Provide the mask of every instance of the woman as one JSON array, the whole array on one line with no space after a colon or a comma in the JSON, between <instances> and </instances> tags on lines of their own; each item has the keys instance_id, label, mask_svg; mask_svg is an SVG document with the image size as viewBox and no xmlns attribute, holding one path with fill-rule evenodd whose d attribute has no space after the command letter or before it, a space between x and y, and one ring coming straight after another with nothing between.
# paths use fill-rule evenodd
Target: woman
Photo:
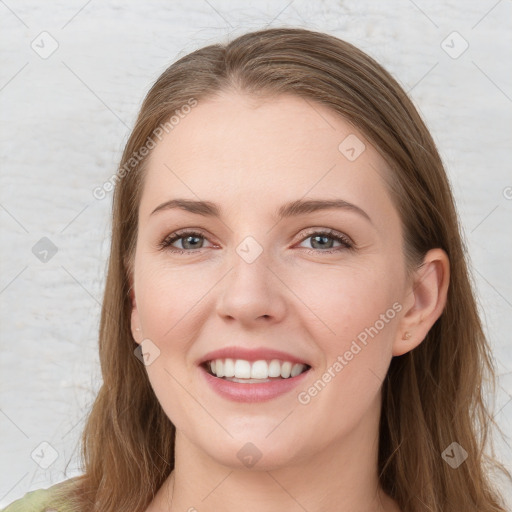
<instances>
[{"instance_id":1,"label":"woman","mask_svg":"<svg viewBox=\"0 0 512 512\"><path fill-rule=\"evenodd\" d=\"M62 511L143 512L245 510L415 512L505 511L504 504L484 468L488 461L507 471L483 451L492 419L483 399L482 382L495 377L488 343L483 333L470 283L451 190L435 144L412 103L394 79L368 55L333 36L301 29L281 28L248 33L225 45L212 45L185 56L164 72L148 93L122 157L114 196L111 252L100 326L100 357L104 380L83 434L84 475L27 495L5 511L52 508Z\"/></svg>"}]
</instances>

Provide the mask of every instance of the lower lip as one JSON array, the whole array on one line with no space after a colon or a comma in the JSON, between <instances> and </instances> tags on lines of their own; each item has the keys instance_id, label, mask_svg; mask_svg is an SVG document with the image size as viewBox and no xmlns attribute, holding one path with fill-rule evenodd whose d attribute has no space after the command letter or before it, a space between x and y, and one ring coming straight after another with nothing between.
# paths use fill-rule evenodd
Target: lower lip
<instances>
[{"instance_id":1,"label":"lower lip","mask_svg":"<svg viewBox=\"0 0 512 512\"><path fill-rule=\"evenodd\" d=\"M260 402L267 401L289 392L303 381L310 370L308 370L297 376L285 379L273 380L269 382L257 383L241 383L233 382L220 378L214 376L207 372L201 365L199 369L204 376L208 384L222 397L238 402Z\"/></svg>"}]
</instances>

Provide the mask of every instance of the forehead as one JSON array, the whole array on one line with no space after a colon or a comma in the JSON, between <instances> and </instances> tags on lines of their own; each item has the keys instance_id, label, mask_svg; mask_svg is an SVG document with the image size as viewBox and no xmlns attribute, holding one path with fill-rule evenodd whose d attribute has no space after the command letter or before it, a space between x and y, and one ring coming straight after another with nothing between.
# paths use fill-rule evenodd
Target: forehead
<instances>
[{"instance_id":1,"label":"forehead","mask_svg":"<svg viewBox=\"0 0 512 512\"><path fill-rule=\"evenodd\" d=\"M273 206L306 196L328 199L336 197L367 205L370 210L391 207L383 178L388 171L385 162L359 131L330 109L316 102L291 95L260 99L237 93L224 93L216 97L202 100L167 133L152 151L147 161L145 181L140 209L142 215L148 215L156 205L173 197L184 197L210 200L236 208L259 204Z\"/></svg>"}]
</instances>

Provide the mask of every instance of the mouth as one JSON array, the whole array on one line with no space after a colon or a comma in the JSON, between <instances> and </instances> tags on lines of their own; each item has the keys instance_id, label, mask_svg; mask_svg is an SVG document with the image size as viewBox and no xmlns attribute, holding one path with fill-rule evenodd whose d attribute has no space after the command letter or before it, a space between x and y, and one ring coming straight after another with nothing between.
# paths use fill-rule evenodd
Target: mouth
<instances>
[{"instance_id":1,"label":"mouth","mask_svg":"<svg viewBox=\"0 0 512 512\"><path fill-rule=\"evenodd\" d=\"M305 373L311 369L311 365L276 359L251 361L240 359L224 358L226 359L216 359L204 362L200 365L207 373L216 378L231 382L246 384L252 384L291 379Z\"/></svg>"}]
</instances>

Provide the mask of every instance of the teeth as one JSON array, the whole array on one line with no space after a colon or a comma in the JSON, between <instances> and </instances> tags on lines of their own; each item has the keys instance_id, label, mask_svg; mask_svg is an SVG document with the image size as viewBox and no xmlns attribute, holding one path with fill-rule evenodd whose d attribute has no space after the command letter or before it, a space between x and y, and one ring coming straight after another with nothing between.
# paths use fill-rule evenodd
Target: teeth
<instances>
[{"instance_id":1,"label":"teeth","mask_svg":"<svg viewBox=\"0 0 512 512\"><path fill-rule=\"evenodd\" d=\"M272 360L268 366L268 376L271 377L280 377L281 375L281 365L279 361L277 360Z\"/></svg>"},{"instance_id":2,"label":"teeth","mask_svg":"<svg viewBox=\"0 0 512 512\"><path fill-rule=\"evenodd\" d=\"M303 369L304 369L304 365L298 364L294 364L291 370L291 377L293 377L297 376L302 373Z\"/></svg>"},{"instance_id":3,"label":"teeth","mask_svg":"<svg viewBox=\"0 0 512 512\"><path fill-rule=\"evenodd\" d=\"M284 378L289 378L291 374L292 367L292 363L288 362L284 362L281 366L281 377Z\"/></svg>"},{"instance_id":4,"label":"teeth","mask_svg":"<svg viewBox=\"0 0 512 512\"><path fill-rule=\"evenodd\" d=\"M270 378L288 378L297 376L305 371L308 365L295 363L274 359L270 361L260 360L252 362L246 360L225 358L227 359L219 359L210 361L209 366L212 374L222 378L246 379L267 380Z\"/></svg>"},{"instance_id":5,"label":"teeth","mask_svg":"<svg viewBox=\"0 0 512 512\"><path fill-rule=\"evenodd\" d=\"M228 377L234 377L235 375L235 365L233 360L231 359L226 359L224 363L223 370L223 376Z\"/></svg>"},{"instance_id":6,"label":"teeth","mask_svg":"<svg viewBox=\"0 0 512 512\"><path fill-rule=\"evenodd\" d=\"M250 367L250 379L264 379L268 378L268 366L267 362L263 360L259 360L252 363ZM241 361L237 361L238 364Z\"/></svg>"},{"instance_id":7,"label":"teeth","mask_svg":"<svg viewBox=\"0 0 512 512\"><path fill-rule=\"evenodd\" d=\"M239 378L243 378L247 379L251 378L251 364L249 361L241 360L235 360L234 365L234 377ZM231 375L226 375L225 373L224 377L231 377ZM230 362L227 358L225 362Z\"/></svg>"}]
</instances>

